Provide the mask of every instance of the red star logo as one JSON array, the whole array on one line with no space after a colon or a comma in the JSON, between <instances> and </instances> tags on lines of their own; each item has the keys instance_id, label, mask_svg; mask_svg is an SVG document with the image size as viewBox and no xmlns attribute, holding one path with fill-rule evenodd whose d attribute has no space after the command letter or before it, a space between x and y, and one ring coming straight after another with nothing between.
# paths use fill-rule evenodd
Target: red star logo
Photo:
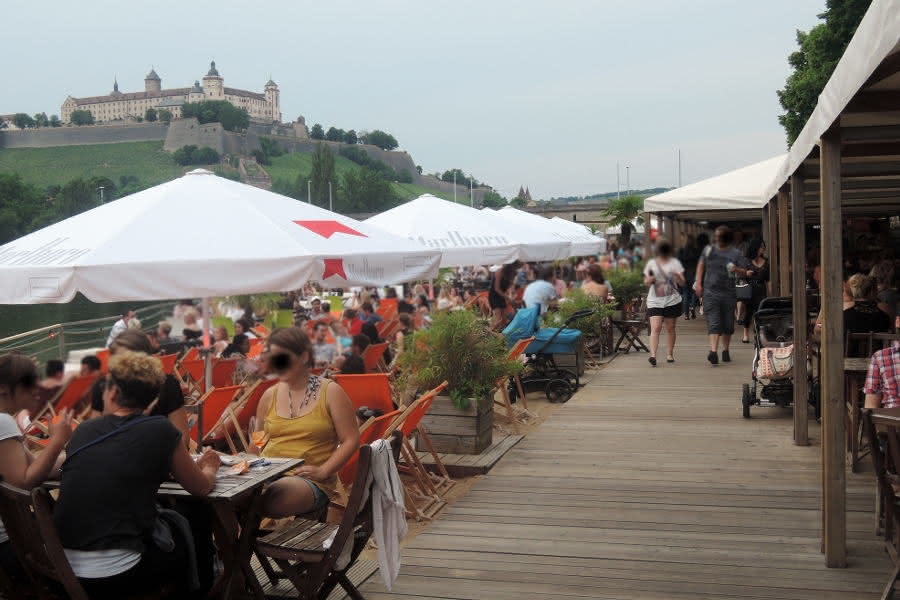
<instances>
[{"instance_id":1,"label":"red star logo","mask_svg":"<svg viewBox=\"0 0 900 600\"><path fill-rule=\"evenodd\" d=\"M327 239L336 233L343 233L363 237L367 237L366 235L342 224L335 220L295 220L294 223L311 231Z\"/></svg>"},{"instance_id":2,"label":"red star logo","mask_svg":"<svg viewBox=\"0 0 900 600\"><path fill-rule=\"evenodd\" d=\"M333 275L336 275L346 280L347 278L344 268L342 258L324 258L324 269L322 277L323 280L328 278Z\"/></svg>"}]
</instances>

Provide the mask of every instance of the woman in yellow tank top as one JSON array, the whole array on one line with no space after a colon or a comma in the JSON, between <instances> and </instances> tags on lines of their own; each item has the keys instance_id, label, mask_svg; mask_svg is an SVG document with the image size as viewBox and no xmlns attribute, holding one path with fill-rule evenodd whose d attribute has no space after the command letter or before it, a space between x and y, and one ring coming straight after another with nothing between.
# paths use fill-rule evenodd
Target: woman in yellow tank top
<instances>
[{"instance_id":1,"label":"woman in yellow tank top","mask_svg":"<svg viewBox=\"0 0 900 600\"><path fill-rule=\"evenodd\" d=\"M276 329L268 338L267 358L270 369L279 375L279 383L267 390L260 401L257 412L257 429L264 429L268 441L260 454L272 457L303 458L305 462L295 476L282 478L265 489L262 514L274 518L303 514L324 508L335 491L338 472L351 457L359 445L359 431L352 405L347 395L336 383L310 374L312 356L310 340L299 328Z\"/></svg>"}]
</instances>

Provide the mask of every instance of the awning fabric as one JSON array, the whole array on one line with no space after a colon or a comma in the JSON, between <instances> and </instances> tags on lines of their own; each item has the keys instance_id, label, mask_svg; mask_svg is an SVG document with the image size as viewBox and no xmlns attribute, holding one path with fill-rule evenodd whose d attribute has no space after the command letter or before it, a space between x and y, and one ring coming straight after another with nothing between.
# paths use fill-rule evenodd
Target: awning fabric
<instances>
[{"instance_id":1,"label":"awning fabric","mask_svg":"<svg viewBox=\"0 0 900 600\"><path fill-rule=\"evenodd\" d=\"M787 153L660 194L649 197L644 200L644 210L648 213L701 210L723 210L761 208L771 199L767 194L768 186L781 170L787 158Z\"/></svg>"},{"instance_id":2,"label":"awning fabric","mask_svg":"<svg viewBox=\"0 0 900 600\"><path fill-rule=\"evenodd\" d=\"M0 304L66 303L79 291L93 302L99 302L221 296L297 289L311 279L327 286L379 285L431 278L436 274L440 257L438 252L357 221L281 195L216 176L200 168L180 178L97 207L0 246Z\"/></svg>"},{"instance_id":3,"label":"awning fabric","mask_svg":"<svg viewBox=\"0 0 900 600\"><path fill-rule=\"evenodd\" d=\"M493 220L493 226L508 232L522 242L518 258L523 261L530 262L550 261L561 260L573 255L571 241L565 237L554 233L548 226L548 220L544 218L511 207L507 207L497 210L485 207L481 209L482 218L486 217Z\"/></svg>"},{"instance_id":4,"label":"awning fabric","mask_svg":"<svg viewBox=\"0 0 900 600\"><path fill-rule=\"evenodd\" d=\"M549 223L552 230L571 242L572 246L572 254L575 256L587 256L606 252L606 239L594 234L585 226L555 216L550 219L546 219Z\"/></svg>"}]
</instances>

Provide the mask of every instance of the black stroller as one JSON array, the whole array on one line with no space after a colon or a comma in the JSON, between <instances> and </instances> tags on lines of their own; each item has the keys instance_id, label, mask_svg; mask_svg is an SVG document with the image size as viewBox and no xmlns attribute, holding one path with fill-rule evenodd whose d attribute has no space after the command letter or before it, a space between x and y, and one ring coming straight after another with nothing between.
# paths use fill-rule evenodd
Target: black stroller
<instances>
[{"instance_id":1,"label":"black stroller","mask_svg":"<svg viewBox=\"0 0 900 600\"><path fill-rule=\"evenodd\" d=\"M516 342L532 337L536 338L523 350L527 358L527 374L519 378L525 390L543 389L548 400L554 403L568 401L581 385L577 367L572 369L559 367L555 361L554 354L575 354L581 341L582 332L576 329L568 329L569 324L593 314L593 310L583 310L575 313L568 318L562 327L540 328L540 314L538 308L534 307L519 310L503 331L508 347L512 347ZM518 388L510 382L509 392L511 403L518 399Z\"/></svg>"},{"instance_id":2,"label":"black stroller","mask_svg":"<svg viewBox=\"0 0 900 600\"><path fill-rule=\"evenodd\" d=\"M751 405L788 407L793 405L794 379L793 366L795 360L806 360L805 353L796 354L793 339L793 303L791 297L770 297L763 300L754 316L754 337L755 351L752 366L751 383L742 385L742 396L743 418L750 418L750 409ZM811 393L809 402L815 404Z\"/></svg>"}]
</instances>

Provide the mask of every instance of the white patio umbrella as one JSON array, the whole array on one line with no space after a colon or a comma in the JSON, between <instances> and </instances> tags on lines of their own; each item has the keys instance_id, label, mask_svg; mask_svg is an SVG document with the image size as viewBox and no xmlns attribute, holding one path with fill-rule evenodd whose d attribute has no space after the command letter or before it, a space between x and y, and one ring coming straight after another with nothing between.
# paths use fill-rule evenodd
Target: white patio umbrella
<instances>
[{"instance_id":1,"label":"white patio umbrella","mask_svg":"<svg viewBox=\"0 0 900 600\"><path fill-rule=\"evenodd\" d=\"M531 235L547 244L555 244L556 255L552 257L533 259L528 260L558 260L578 255L575 250L571 241L567 235L563 235L553 227L548 219L507 206L499 210L483 209L485 211L489 211L503 220L513 225L519 230L528 231Z\"/></svg>"},{"instance_id":2,"label":"white patio umbrella","mask_svg":"<svg viewBox=\"0 0 900 600\"><path fill-rule=\"evenodd\" d=\"M429 194L425 194L406 203L371 217L365 221L366 225L377 228L411 239L421 248L428 248L441 253L441 266L447 267L507 263L518 258L520 242L482 217L478 211L467 206L439 198Z\"/></svg>"},{"instance_id":3,"label":"white patio umbrella","mask_svg":"<svg viewBox=\"0 0 900 600\"><path fill-rule=\"evenodd\" d=\"M336 288L357 285L378 285L430 278L437 272L440 253L366 224L290 198L214 175L200 168L180 178L109 203L70 218L0 246L0 304L68 303L78 291L94 302L221 296L298 289L310 279ZM173 229L173 220L182 225Z\"/></svg>"},{"instance_id":4,"label":"white patio umbrella","mask_svg":"<svg viewBox=\"0 0 900 600\"><path fill-rule=\"evenodd\" d=\"M557 232L566 239L570 240L572 244L572 253L576 256L587 256L606 252L606 240L594 234L585 226L555 216L548 220L553 231Z\"/></svg>"}]
</instances>

